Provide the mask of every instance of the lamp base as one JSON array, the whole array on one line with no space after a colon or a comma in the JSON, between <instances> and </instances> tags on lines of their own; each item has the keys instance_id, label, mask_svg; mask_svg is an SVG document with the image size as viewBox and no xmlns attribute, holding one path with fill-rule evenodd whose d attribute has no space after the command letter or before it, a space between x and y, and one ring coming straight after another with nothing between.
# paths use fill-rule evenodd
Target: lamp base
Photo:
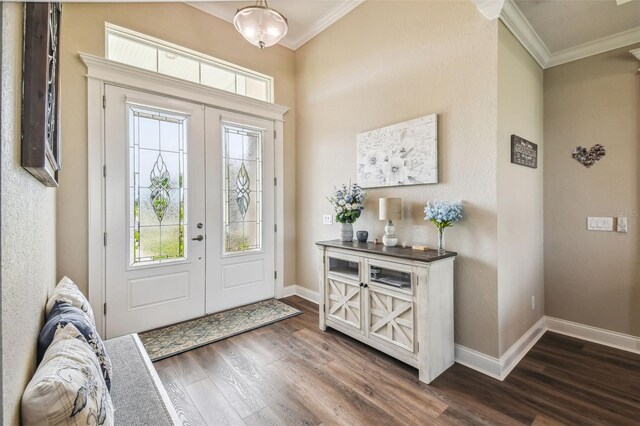
<instances>
[{"instance_id":1,"label":"lamp base","mask_svg":"<svg viewBox=\"0 0 640 426\"><path fill-rule=\"evenodd\" d=\"M395 227L392 222L393 221L388 221L386 226L385 227L385 233L382 240L384 245L388 247L392 247L396 246L398 241L398 237L395 234Z\"/></svg>"}]
</instances>

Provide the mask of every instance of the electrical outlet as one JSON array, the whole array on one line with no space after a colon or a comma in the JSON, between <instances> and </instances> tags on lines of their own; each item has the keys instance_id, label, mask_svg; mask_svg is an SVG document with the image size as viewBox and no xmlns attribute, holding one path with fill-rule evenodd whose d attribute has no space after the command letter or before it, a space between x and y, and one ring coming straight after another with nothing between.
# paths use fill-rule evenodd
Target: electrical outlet
<instances>
[{"instance_id":1,"label":"electrical outlet","mask_svg":"<svg viewBox=\"0 0 640 426\"><path fill-rule=\"evenodd\" d=\"M535 309L535 296L532 296L531 299L531 310L534 311Z\"/></svg>"},{"instance_id":2,"label":"electrical outlet","mask_svg":"<svg viewBox=\"0 0 640 426\"><path fill-rule=\"evenodd\" d=\"M618 217L617 220L617 232L626 233L628 229L627 228L627 217Z\"/></svg>"},{"instance_id":3,"label":"electrical outlet","mask_svg":"<svg viewBox=\"0 0 640 426\"><path fill-rule=\"evenodd\" d=\"M323 224L327 225L331 225L333 222L333 216L331 215L323 215Z\"/></svg>"}]
</instances>

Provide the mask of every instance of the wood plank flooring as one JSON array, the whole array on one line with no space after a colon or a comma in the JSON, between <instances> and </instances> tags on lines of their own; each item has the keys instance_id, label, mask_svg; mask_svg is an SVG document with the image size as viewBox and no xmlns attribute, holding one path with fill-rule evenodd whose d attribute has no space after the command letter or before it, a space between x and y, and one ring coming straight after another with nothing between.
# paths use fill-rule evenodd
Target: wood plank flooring
<instances>
[{"instance_id":1,"label":"wood plank flooring","mask_svg":"<svg viewBox=\"0 0 640 426\"><path fill-rule=\"evenodd\" d=\"M304 314L157 362L155 366L185 426L196 425L424 425L474 424L506 425L523 424L546 425L556 424L613 425L640 424L640 356L548 332L502 383L463 366L456 364L429 385L419 382L417 370L333 330L322 332L317 328L317 306L299 297L291 297L283 301L302 310Z\"/></svg>"}]
</instances>

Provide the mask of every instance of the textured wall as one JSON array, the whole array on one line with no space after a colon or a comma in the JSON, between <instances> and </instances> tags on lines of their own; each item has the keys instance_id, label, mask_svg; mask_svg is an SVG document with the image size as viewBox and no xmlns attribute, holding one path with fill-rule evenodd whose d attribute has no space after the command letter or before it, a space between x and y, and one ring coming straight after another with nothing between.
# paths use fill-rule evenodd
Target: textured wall
<instances>
[{"instance_id":1,"label":"textured wall","mask_svg":"<svg viewBox=\"0 0 640 426\"><path fill-rule=\"evenodd\" d=\"M628 51L640 45L636 44L549 69L544 71L545 207L545 289L547 315L619 332L640 336L640 282L639 263L640 159L640 79L637 61ZM586 231L586 216L618 216L628 216L628 233ZM571 158L571 152L577 144L588 148L597 143L605 145L608 154L589 170Z\"/></svg>"},{"instance_id":2,"label":"textured wall","mask_svg":"<svg viewBox=\"0 0 640 426\"><path fill-rule=\"evenodd\" d=\"M356 179L356 137L358 133L433 113L439 113L439 150L440 184L370 190L363 217L354 225L355 230L368 229L371 238L382 238L384 223L378 220L377 198L388 196L402 197L404 205L404 218L395 224L401 242L436 244L436 228L423 220L423 204L430 199L464 199L466 220L447 231L447 247L460 252L455 269L455 325L457 342L490 355L498 355L496 212L497 57L498 41L497 21L487 21L470 2L366 2L296 51L297 161L297 222L298 284L317 290L317 258L314 241L339 237L339 227L322 225L322 214L331 214L331 207L325 198L335 186Z\"/></svg>"},{"instance_id":3,"label":"textured wall","mask_svg":"<svg viewBox=\"0 0 640 426\"><path fill-rule=\"evenodd\" d=\"M174 3L140 4L77 4L65 3L63 7L62 52L61 56L63 97L62 102L62 121L65 137L63 148L64 170L61 174L61 187L58 193L58 275L67 275L76 281L82 290L86 291L88 269L87 250L87 95L86 68L78 56L78 52L104 56L104 23L108 22L127 28L213 56L274 77L275 81L275 102L290 107L290 111L285 117L285 275L285 284L292 284L295 279L296 258L295 245L295 144L294 65L293 52L281 46L275 46L261 52L242 38L231 24L184 4Z\"/></svg>"},{"instance_id":4,"label":"textured wall","mask_svg":"<svg viewBox=\"0 0 640 426\"><path fill-rule=\"evenodd\" d=\"M504 353L537 321L544 315L543 198L544 145L543 140L543 71L506 27L500 22L499 29L498 74L498 151L497 183L498 201L498 297L500 337L500 354ZM534 169L512 164L510 160L510 136L516 134L538 145L538 168ZM535 296L535 310L531 309L531 296Z\"/></svg>"},{"instance_id":5,"label":"textured wall","mask_svg":"<svg viewBox=\"0 0 640 426\"><path fill-rule=\"evenodd\" d=\"M34 370L37 340L44 314L44 307L48 294L55 284L56 255L55 250L55 189L47 188L20 167L20 132L23 4L17 3L2 3L2 23L1 152L1 224L2 338L3 391L2 396L4 424L19 424L20 400L22 393Z\"/></svg>"}]
</instances>

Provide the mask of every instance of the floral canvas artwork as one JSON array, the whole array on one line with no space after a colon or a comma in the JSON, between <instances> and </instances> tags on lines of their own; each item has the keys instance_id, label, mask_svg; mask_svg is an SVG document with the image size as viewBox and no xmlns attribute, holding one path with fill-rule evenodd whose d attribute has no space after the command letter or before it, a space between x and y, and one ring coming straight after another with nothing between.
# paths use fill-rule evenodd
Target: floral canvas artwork
<instances>
[{"instance_id":1,"label":"floral canvas artwork","mask_svg":"<svg viewBox=\"0 0 640 426\"><path fill-rule=\"evenodd\" d=\"M409 185L430 184L438 182L437 127L437 114L430 115L363 133L357 134L357 172L358 184L364 188Z\"/></svg>"}]
</instances>

